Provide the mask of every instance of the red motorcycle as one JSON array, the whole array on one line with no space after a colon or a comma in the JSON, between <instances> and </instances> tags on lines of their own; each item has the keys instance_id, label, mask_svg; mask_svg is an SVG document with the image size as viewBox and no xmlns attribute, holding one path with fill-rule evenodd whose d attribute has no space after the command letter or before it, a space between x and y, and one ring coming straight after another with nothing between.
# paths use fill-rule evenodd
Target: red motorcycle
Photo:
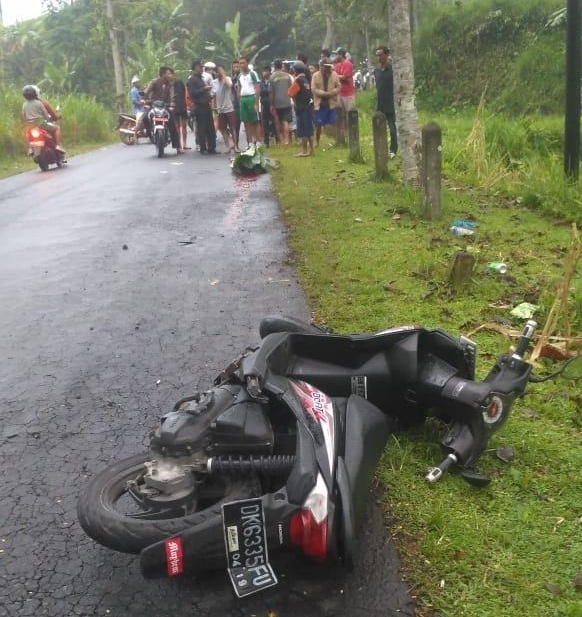
<instances>
[{"instance_id":1,"label":"red motorcycle","mask_svg":"<svg viewBox=\"0 0 582 617\"><path fill-rule=\"evenodd\" d=\"M51 165L62 167L67 164L65 153L56 147L56 142L52 134L44 128L39 126L28 126L26 129L26 138L29 146L28 153L39 166L42 171L48 171Z\"/></svg>"}]
</instances>

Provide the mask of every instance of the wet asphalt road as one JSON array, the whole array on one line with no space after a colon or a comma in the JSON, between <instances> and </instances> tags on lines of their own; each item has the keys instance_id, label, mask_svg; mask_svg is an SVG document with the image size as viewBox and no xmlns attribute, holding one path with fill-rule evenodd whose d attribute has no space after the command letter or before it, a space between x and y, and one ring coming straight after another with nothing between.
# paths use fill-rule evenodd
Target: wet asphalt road
<instances>
[{"instance_id":1,"label":"wet asphalt road","mask_svg":"<svg viewBox=\"0 0 582 617\"><path fill-rule=\"evenodd\" d=\"M386 540L383 518L374 504L361 539L356 572L347 576L340 568L314 566L295 559L274 562L282 583L264 594L236 602L223 572L198 580L144 581L136 557L113 553L85 537L76 520L76 499L89 477L110 462L145 450L149 431L176 400L210 384L213 377L248 345L257 341L259 317L269 313L284 313L309 318L305 300L287 260L286 237L266 176L250 182L232 177L226 156L204 157L195 152L157 159L150 145L127 147L121 144L71 159L68 168L43 173L36 171L0 181L0 546L0 617L52 616L196 617L318 617L326 615L385 616L413 614L392 545Z\"/></svg>"}]
</instances>

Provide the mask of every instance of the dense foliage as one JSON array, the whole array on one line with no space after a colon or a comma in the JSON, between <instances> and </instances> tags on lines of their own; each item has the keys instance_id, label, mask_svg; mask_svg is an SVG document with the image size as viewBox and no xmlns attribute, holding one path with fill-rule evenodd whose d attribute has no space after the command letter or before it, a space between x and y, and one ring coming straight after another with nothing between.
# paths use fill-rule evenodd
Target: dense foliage
<instances>
[{"instance_id":1,"label":"dense foliage","mask_svg":"<svg viewBox=\"0 0 582 617\"><path fill-rule=\"evenodd\" d=\"M113 31L119 43L125 83L129 84L133 74L138 73L144 82L156 76L159 65L171 65L183 79L187 74L192 59L196 57L226 63L242 52L254 57L257 64L268 63L277 57L294 57L299 50L316 60L327 33L325 12L333 16L333 46L343 44L353 50L355 59L362 60L368 55L366 48L385 42L387 35L387 0L196 0L141 0L134 2L108 0L113 12L113 21L107 17L106 0L47 0L47 15L0 29L0 77L3 83L41 83L48 92L78 92L91 95L105 104L112 105L115 99L111 37ZM430 0L424 0L417 5L422 6ZM362 30L363 21L370 23Z\"/></svg>"},{"instance_id":2,"label":"dense foliage","mask_svg":"<svg viewBox=\"0 0 582 617\"><path fill-rule=\"evenodd\" d=\"M420 104L433 109L440 109L469 104L476 105L485 91L488 104L492 109L516 114L531 113L561 113L564 108L565 86L565 14L563 0L512 0L475 0L471 2L458 2L453 6L432 10L432 18L426 20L417 33L415 51L417 85Z\"/></svg>"},{"instance_id":3,"label":"dense foliage","mask_svg":"<svg viewBox=\"0 0 582 617\"><path fill-rule=\"evenodd\" d=\"M181 0L141 0L132 3L119 0L47 0L45 16L0 29L0 80L4 84L40 83L49 93L84 93L111 107L115 99L110 33L114 31L118 39L124 80L128 85L133 74L140 74L143 83L156 75L159 65L172 65L184 79L194 56L226 63L242 52L249 55L260 65L279 57L294 57L299 50L316 60L323 44L348 46L357 62L365 62L375 46L388 42L388 0ZM437 110L478 103L484 90L492 109L513 113L555 113L563 110L564 92L565 13L563 0L410 0L419 105ZM113 21L106 17L106 1L113 9Z\"/></svg>"}]
</instances>

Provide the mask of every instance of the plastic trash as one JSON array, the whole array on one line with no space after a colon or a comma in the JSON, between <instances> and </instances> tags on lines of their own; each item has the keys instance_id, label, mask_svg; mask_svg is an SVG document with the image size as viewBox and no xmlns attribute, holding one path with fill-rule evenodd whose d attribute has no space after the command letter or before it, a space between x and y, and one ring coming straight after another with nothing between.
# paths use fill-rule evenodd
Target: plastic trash
<instances>
[{"instance_id":1,"label":"plastic trash","mask_svg":"<svg viewBox=\"0 0 582 617\"><path fill-rule=\"evenodd\" d=\"M470 236L474 235L474 230L463 227L453 225L449 228L452 233L457 236Z\"/></svg>"},{"instance_id":2,"label":"plastic trash","mask_svg":"<svg viewBox=\"0 0 582 617\"><path fill-rule=\"evenodd\" d=\"M465 220L456 220L451 223L451 226L464 228L465 229L474 229L478 226L477 223L471 221Z\"/></svg>"},{"instance_id":3,"label":"plastic trash","mask_svg":"<svg viewBox=\"0 0 582 617\"><path fill-rule=\"evenodd\" d=\"M508 265L503 262L492 262L488 264L488 266L489 270L494 273L501 274L503 275L507 273L508 269Z\"/></svg>"},{"instance_id":4,"label":"plastic trash","mask_svg":"<svg viewBox=\"0 0 582 617\"><path fill-rule=\"evenodd\" d=\"M518 305L511 310L510 313L513 316L522 319L530 319L539 307L527 302L523 302Z\"/></svg>"}]
</instances>

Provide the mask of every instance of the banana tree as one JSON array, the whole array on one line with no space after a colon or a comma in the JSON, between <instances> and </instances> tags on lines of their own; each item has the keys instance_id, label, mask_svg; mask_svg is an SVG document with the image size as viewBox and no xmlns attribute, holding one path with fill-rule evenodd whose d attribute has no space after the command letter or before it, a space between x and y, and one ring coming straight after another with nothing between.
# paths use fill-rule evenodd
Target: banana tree
<instances>
[{"instance_id":1,"label":"banana tree","mask_svg":"<svg viewBox=\"0 0 582 617\"><path fill-rule=\"evenodd\" d=\"M269 44L257 48L256 41L259 35L255 32L249 34L241 40L240 27L240 12L237 12L233 21L226 22L224 31L216 29L215 33L218 38L216 42L208 42L205 47L207 51L212 52L215 58L220 61L227 62L235 58L248 57L250 63L254 63L259 54L270 46Z\"/></svg>"}]
</instances>

